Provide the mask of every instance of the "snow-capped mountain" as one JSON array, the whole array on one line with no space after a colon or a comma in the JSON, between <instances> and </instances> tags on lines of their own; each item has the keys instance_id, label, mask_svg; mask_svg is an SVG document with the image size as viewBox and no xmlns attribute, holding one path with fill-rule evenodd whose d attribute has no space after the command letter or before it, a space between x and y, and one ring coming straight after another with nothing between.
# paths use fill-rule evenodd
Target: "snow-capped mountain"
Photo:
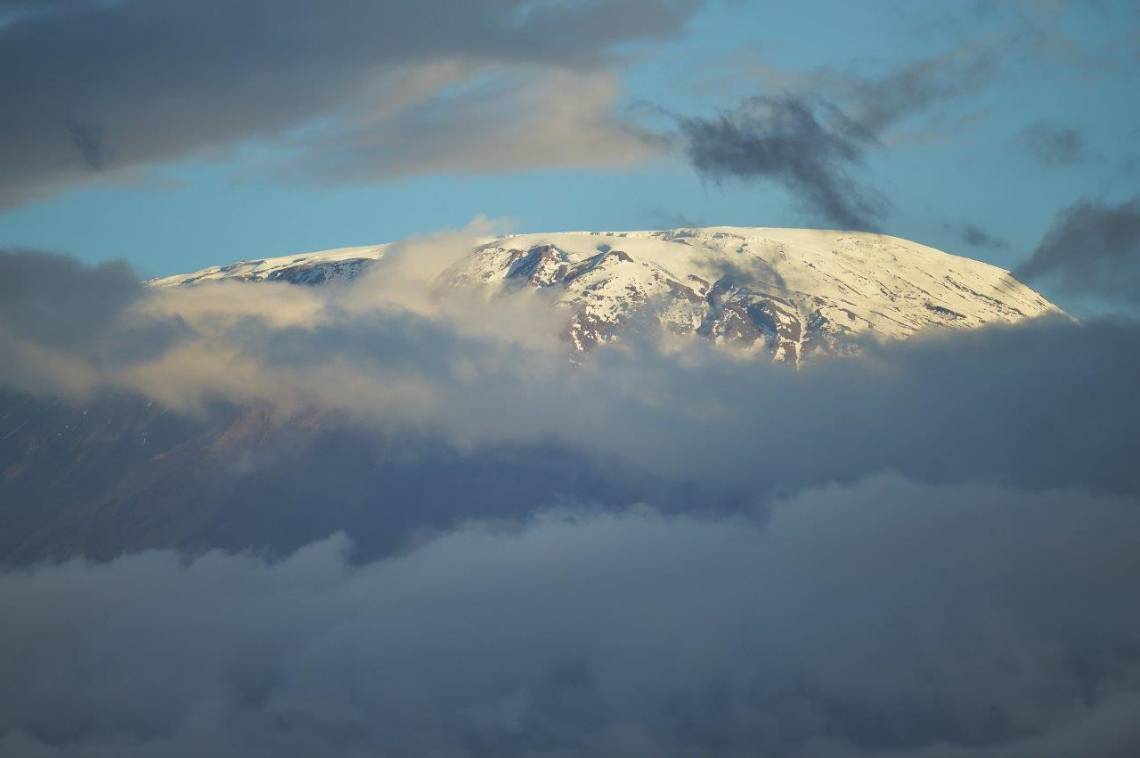
<instances>
[{"instance_id":1,"label":"snow-capped mountain","mask_svg":"<svg viewBox=\"0 0 1140 758\"><path fill-rule=\"evenodd\" d=\"M497 294L528 286L553 291L557 303L573 312L566 337L578 351L620 337L622 328L647 316L676 333L700 335L793 363L815 351L844 353L864 338L900 339L931 327L966 328L1060 312L1056 307L1001 268L901 239L878 234L797 229L710 227L659 231L542 233L511 235L480 241L439 277L436 287L489 287ZM354 279L383 257L389 245L377 245L250 261L152 280L152 286L167 287L230 279L322 285Z\"/></svg>"},{"instance_id":2,"label":"snow-capped mountain","mask_svg":"<svg viewBox=\"0 0 1140 758\"><path fill-rule=\"evenodd\" d=\"M744 490L702 473L664 476L643 466L640 450L627 456L597 443L597 414L569 423L591 391L606 385L604 370L572 372L553 389L574 389L564 406L549 403L541 372L506 370L468 385L464 367L409 364L408 375L430 390L437 371L439 398L471 392L479 413L454 419L461 443L433 423L406 425L402 409L392 417L353 413L349 395L385 395L387 376L362 391L350 384L319 394L341 375L312 368L337 351L351 352L355 345L334 338L329 353L296 352L301 367L289 366L287 338L322 340L287 327L265 372L249 373L223 336L186 340L188 358L172 362L169 377L190 368L186 387L197 389L194 360L217 360L224 383L220 398L185 414L133 387L108 389L78 403L0 389L0 502L24 504L0 533L0 566L82 555L103 558L150 548L266 549L281 555L341 530L367 555L378 557L464 518L512 518L521 504L556 503L569 492L584 502L668 504L691 497L713 510L753 497L753 487L798 480L800 461L816 461L822 433L842 428L870 471L910 459L876 441L884 423L854 407L867 373L838 407L851 408L851 417L805 419L796 411L773 420L775 430L805 428L793 435L773 430L781 442L757 453ZM224 280L253 282L241 288L172 292L174 304L247 296L260 287L286 297L250 298L252 304L345 301L338 318L351 319L359 292L379 283L432 288L439 299L471 287L491 301L534 288L570 318L539 320L540 325L566 324L566 349L584 351L609 340L632 342L635 330L657 324L696 340L713 340L751 355L804 366L813 353L857 350L864 339L899 339L933 326L959 329L1059 312L1050 303L999 268L887 236L821 231L724 227L641 232L524 234L467 242L453 254L431 241L431 266L404 268L418 248L380 245L244 262L151 281L152 288L205 288ZM924 471L959 446L977 445L968 414L959 429L941 405L931 408L929 449L915 470ZM540 432L521 431L476 448L466 447L467 423L494 424L496 413L517 415L520 429L532 413ZM254 386L277 371L302 399L285 413L265 401L277 388ZM687 398L649 388L646 408L664 408L662 430ZM708 457L718 460L750 433L736 425ZM910 388L928 377L905 360L894 362ZM364 371L386 356L363 339ZM543 353L534 365L564 367L563 356ZM711 362L717 371L740 368L735 362ZM719 416L697 430L721 431ZM618 360L614 376L635 379ZM466 313L470 300L456 297L457 313ZM503 309L507 314L535 313L528 307ZM628 389L618 390L613 407L620 407ZM535 389L534 397L519 397L519 388ZM487 395L484 388L502 383L502 391ZM972 388L962 386L957 397L969 399Z\"/></svg>"}]
</instances>

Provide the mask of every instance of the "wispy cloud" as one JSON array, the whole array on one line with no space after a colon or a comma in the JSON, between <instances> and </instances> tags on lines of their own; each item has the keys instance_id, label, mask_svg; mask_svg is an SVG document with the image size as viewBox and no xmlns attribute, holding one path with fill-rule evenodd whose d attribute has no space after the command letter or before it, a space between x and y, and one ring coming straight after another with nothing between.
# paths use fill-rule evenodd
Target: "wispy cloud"
<instances>
[{"instance_id":1,"label":"wispy cloud","mask_svg":"<svg viewBox=\"0 0 1140 758\"><path fill-rule=\"evenodd\" d=\"M783 186L812 218L845 229L877 229L890 210L889 201L856 175L869 154L887 147L898 138L894 131L909 120L978 91L992 80L1000 58L995 45L970 45L946 53L912 61L875 78L827 69L791 73L764 66L761 78L783 94L751 97L714 117L693 116L678 119L686 155L700 174L715 179L767 180Z\"/></svg>"},{"instance_id":2,"label":"wispy cloud","mask_svg":"<svg viewBox=\"0 0 1140 758\"><path fill-rule=\"evenodd\" d=\"M862 162L866 149L874 143L874 136L833 107L815 103L789 95L777 97L753 97L714 118L688 117L679 121L688 159L700 174L716 179L768 179L783 186L802 203L807 212L843 229L875 229L884 212L885 202L849 177L848 169Z\"/></svg>"},{"instance_id":3,"label":"wispy cloud","mask_svg":"<svg viewBox=\"0 0 1140 758\"><path fill-rule=\"evenodd\" d=\"M617 168L645 160L661 151L657 138L620 113L621 87L614 73L602 70L572 71L551 68L455 86L445 95L430 91L425 98L394 111L363 113L335 128L291 142L284 170L334 181L385 181L416 173L469 173L508 172L537 167L576 167Z\"/></svg>"},{"instance_id":4,"label":"wispy cloud","mask_svg":"<svg viewBox=\"0 0 1140 758\"><path fill-rule=\"evenodd\" d=\"M1085 158L1085 141L1082 132L1075 128L1047 121L1039 121L1026 127L1019 132L1016 138L1018 144L1043 165L1050 166L1068 165L1078 163Z\"/></svg>"},{"instance_id":5,"label":"wispy cloud","mask_svg":"<svg viewBox=\"0 0 1140 758\"><path fill-rule=\"evenodd\" d=\"M957 237L964 243L974 248L995 250L1008 248L1008 241L995 236L979 226L969 223L960 224L946 224L943 228Z\"/></svg>"}]
</instances>

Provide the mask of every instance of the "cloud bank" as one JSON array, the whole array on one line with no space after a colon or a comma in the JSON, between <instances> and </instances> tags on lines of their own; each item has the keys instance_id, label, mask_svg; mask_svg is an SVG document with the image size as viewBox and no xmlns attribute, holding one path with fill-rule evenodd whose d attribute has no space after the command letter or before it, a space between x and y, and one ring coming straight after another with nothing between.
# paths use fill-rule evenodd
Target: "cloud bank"
<instances>
[{"instance_id":1,"label":"cloud bank","mask_svg":"<svg viewBox=\"0 0 1140 758\"><path fill-rule=\"evenodd\" d=\"M188 564L172 553L146 553L95 566L77 562L0 576L6 620L0 632L0 668L14 685L0 697L0 755L20 757L120 755L659 755L902 756L1124 756L1140 748L1133 725L1140 712L1139 613L1130 599L1140 567L1140 510L1133 501L1064 490L1031 494L995 486L928 487L880 476L847 488L815 488L778 503L764 521L746 514L718 520L666 516L648 509L617 516L575 507L546 511L514 526L470 524L390 560L354 567L345 563L339 538L316 544L277 564L213 553Z\"/></svg>"}]
</instances>

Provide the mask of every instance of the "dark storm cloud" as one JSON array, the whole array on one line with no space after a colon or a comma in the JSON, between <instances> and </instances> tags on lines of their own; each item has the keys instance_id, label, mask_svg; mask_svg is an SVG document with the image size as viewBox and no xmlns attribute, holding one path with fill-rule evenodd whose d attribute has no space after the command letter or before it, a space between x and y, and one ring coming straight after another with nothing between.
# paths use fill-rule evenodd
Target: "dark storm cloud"
<instances>
[{"instance_id":1,"label":"dark storm cloud","mask_svg":"<svg viewBox=\"0 0 1140 758\"><path fill-rule=\"evenodd\" d=\"M401 102L422 100L488 66L551 68L570 71L595 69L611 60L615 44L673 34L696 6L695 0L641 0L618 3L531 2L523 0L354 3L341 0L327 3L209 0L188 6L178 0L77 1L14 6L16 15L0 28L0 98L6 117L0 125L0 207L88 178L93 170L122 170L174 159L196 150L222 146L250 137L272 137L317 117L336 117Z\"/></svg>"},{"instance_id":2,"label":"dark storm cloud","mask_svg":"<svg viewBox=\"0 0 1140 758\"><path fill-rule=\"evenodd\" d=\"M850 177L849 170L863 162L865 151L877 142L875 136L832 106L789 95L776 97L753 97L714 118L689 117L680 120L679 124L689 160L700 174L711 178L768 179L782 185L803 204L805 210L825 222L843 229L874 229L885 210L883 201Z\"/></svg>"},{"instance_id":3,"label":"dark storm cloud","mask_svg":"<svg viewBox=\"0 0 1140 758\"><path fill-rule=\"evenodd\" d=\"M1125 756L1140 748L1134 725L1140 714L1140 613L1132 599L1140 567L1140 506L1134 501L1063 491L1032 494L994 486L929 487L880 476L855 485L806 491L775 504L767 519L666 517L648 508L618 516L572 506L540 513L513 527L469 524L385 562L353 567L345 563L340 539L315 544L277 564L213 553L189 564L173 553L147 553L95 567L79 562L0 575L0 670L13 685L0 694L0 756L34 756L550 755L647 756L736 755L1009 758L1016 756Z\"/></svg>"},{"instance_id":4,"label":"dark storm cloud","mask_svg":"<svg viewBox=\"0 0 1140 758\"><path fill-rule=\"evenodd\" d=\"M966 224L948 224L944 226L945 230L953 234L966 244L974 248L997 249L1003 249L1009 246L1008 241L995 236L975 224L964 223Z\"/></svg>"},{"instance_id":5,"label":"dark storm cloud","mask_svg":"<svg viewBox=\"0 0 1140 758\"><path fill-rule=\"evenodd\" d=\"M1038 122L1024 128L1017 136L1017 142L1043 165L1052 166L1067 165L1080 162L1084 158L1085 146L1083 134L1077 129L1049 122Z\"/></svg>"},{"instance_id":6,"label":"dark storm cloud","mask_svg":"<svg viewBox=\"0 0 1140 758\"><path fill-rule=\"evenodd\" d=\"M1028 260L1019 266L1016 274L1024 280L1056 287L1057 291L1076 298L1129 307L1140 306L1140 195L1116 205L1094 201L1081 201L1063 210Z\"/></svg>"}]
</instances>

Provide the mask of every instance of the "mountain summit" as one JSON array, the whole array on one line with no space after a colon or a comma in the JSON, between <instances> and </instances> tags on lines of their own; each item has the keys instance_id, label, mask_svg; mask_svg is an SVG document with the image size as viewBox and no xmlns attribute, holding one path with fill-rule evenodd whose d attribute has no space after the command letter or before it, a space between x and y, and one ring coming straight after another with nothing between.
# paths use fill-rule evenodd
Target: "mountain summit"
<instances>
[{"instance_id":1,"label":"mountain summit","mask_svg":"<svg viewBox=\"0 0 1140 758\"><path fill-rule=\"evenodd\" d=\"M437 287L485 287L497 293L532 287L552 292L557 303L572 313L565 337L579 352L620 337L623 327L649 315L674 333L699 335L793 364L814 352L837 353L853 351L860 339L902 339L927 328L967 328L1061 312L1054 305L1001 268L898 238L878 234L800 229L709 227L657 231L530 233L481 240L438 277ZM308 285L328 285L356 278L383 258L390 245L376 245L241 262L150 281L156 287L182 286L220 280L279 281Z\"/></svg>"}]
</instances>

